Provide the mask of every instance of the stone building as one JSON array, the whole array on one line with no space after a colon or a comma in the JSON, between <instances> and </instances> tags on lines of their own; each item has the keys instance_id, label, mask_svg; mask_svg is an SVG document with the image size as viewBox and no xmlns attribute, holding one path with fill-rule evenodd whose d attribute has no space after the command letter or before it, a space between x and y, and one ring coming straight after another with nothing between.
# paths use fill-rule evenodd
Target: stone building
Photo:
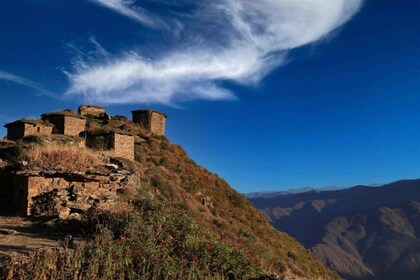
<instances>
[{"instance_id":1,"label":"stone building","mask_svg":"<svg viewBox=\"0 0 420 280\"><path fill-rule=\"evenodd\" d=\"M86 146L89 148L111 152L112 156L117 157L126 158L124 159L134 160L134 144L135 146L134 136L131 135L122 131L121 132L109 131L98 131L96 132L91 132L87 133L86 138Z\"/></svg>"},{"instance_id":2,"label":"stone building","mask_svg":"<svg viewBox=\"0 0 420 280\"><path fill-rule=\"evenodd\" d=\"M49 122L55 126L53 133L56 134L62 134L70 136L79 136L81 132L84 132L86 128L86 117L78 114L72 110L64 110L56 112L46 113L42 115L42 119Z\"/></svg>"},{"instance_id":3,"label":"stone building","mask_svg":"<svg viewBox=\"0 0 420 280\"><path fill-rule=\"evenodd\" d=\"M21 139L26 136L31 135L48 135L52 134L53 130L53 125L47 123L43 121L37 120L21 119L14 122L4 125L7 129L7 139L15 141Z\"/></svg>"},{"instance_id":4,"label":"stone building","mask_svg":"<svg viewBox=\"0 0 420 280\"><path fill-rule=\"evenodd\" d=\"M157 111L149 109L145 109L143 110L136 110L132 111L132 118L133 122L138 124L144 128L149 130L154 134L159 136L163 136L165 133L166 115Z\"/></svg>"},{"instance_id":5,"label":"stone building","mask_svg":"<svg viewBox=\"0 0 420 280\"><path fill-rule=\"evenodd\" d=\"M81 105L78 110L79 114L83 116L87 116L100 117L106 114L106 110L104 107L93 105Z\"/></svg>"}]
</instances>

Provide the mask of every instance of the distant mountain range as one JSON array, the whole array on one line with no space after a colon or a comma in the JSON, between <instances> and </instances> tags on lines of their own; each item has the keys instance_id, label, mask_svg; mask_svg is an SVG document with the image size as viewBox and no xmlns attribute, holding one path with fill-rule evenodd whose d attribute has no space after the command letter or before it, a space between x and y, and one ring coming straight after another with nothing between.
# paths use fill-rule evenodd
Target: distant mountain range
<instances>
[{"instance_id":1,"label":"distant mountain range","mask_svg":"<svg viewBox=\"0 0 420 280\"><path fill-rule=\"evenodd\" d=\"M280 230L288 233L296 238L319 257L330 267L346 279L420 279L420 180L403 180L379 187L359 186L341 190L319 191L312 191L301 193L280 195L269 197L250 198L251 202L262 211L271 223Z\"/></svg>"},{"instance_id":2,"label":"distant mountain range","mask_svg":"<svg viewBox=\"0 0 420 280\"><path fill-rule=\"evenodd\" d=\"M281 195L285 195L302 193L312 191L324 191L335 190L344 189L348 187L327 186L326 187L316 188L307 187L295 188L288 189L280 191L271 191L253 192L244 194L246 198L250 199L253 198L270 198L275 197Z\"/></svg>"},{"instance_id":3,"label":"distant mountain range","mask_svg":"<svg viewBox=\"0 0 420 280\"><path fill-rule=\"evenodd\" d=\"M277 191L267 191L255 192L245 193L244 196L249 199L254 198L271 198L282 195L297 194L312 191L318 192L327 191L339 190L346 189L354 187L355 186L337 186L333 185L331 186L327 186L318 188L308 187L294 188L290 188L285 190ZM369 187L375 187L382 186L385 184L370 184Z\"/></svg>"}]
</instances>

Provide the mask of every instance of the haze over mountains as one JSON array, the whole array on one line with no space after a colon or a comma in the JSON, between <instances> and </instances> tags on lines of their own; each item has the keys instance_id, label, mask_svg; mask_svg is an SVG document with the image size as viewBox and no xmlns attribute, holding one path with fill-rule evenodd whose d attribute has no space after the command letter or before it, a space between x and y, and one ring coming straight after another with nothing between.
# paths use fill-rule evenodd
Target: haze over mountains
<instances>
[{"instance_id":1,"label":"haze over mountains","mask_svg":"<svg viewBox=\"0 0 420 280\"><path fill-rule=\"evenodd\" d=\"M302 193L310 191L324 191L337 190L346 188L347 187L327 186L326 187L316 188L306 187L296 188L292 188L281 191L268 191L254 192L246 193L245 195L248 199L253 198L270 198L275 197L281 195L295 194Z\"/></svg>"},{"instance_id":2,"label":"haze over mountains","mask_svg":"<svg viewBox=\"0 0 420 280\"><path fill-rule=\"evenodd\" d=\"M250 198L251 202L260 209L275 227L292 235L322 259L331 268L337 272L345 279L418 279L420 272L420 180L404 180L378 187L358 186L347 189L328 191L311 191L302 193L281 195L270 197Z\"/></svg>"}]
</instances>

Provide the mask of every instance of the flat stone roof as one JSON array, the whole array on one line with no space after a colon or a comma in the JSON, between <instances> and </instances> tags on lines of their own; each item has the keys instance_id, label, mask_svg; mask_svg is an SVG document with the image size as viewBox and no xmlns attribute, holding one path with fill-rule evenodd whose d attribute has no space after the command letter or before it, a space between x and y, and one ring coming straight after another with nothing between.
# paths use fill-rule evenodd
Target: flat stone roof
<instances>
[{"instance_id":1,"label":"flat stone roof","mask_svg":"<svg viewBox=\"0 0 420 280\"><path fill-rule=\"evenodd\" d=\"M6 127L7 129L7 127L19 124L28 124L44 126L53 126L52 124L45 122L41 120L33 119L23 119L25 118L9 123L3 126Z\"/></svg>"},{"instance_id":2,"label":"flat stone roof","mask_svg":"<svg viewBox=\"0 0 420 280\"><path fill-rule=\"evenodd\" d=\"M88 107L100 109L106 109L105 107L96 105L83 104L79 106L79 109L84 107Z\"/></svg>"},{"instance_id":3,"label":"flat stone roof","mask_svg":"<svg viewBox=\"0 0 420 280\"><path fill-rule=\"evenodd\" d=\"M140 110L135 110L131 111L132 113L139 112L150 112L157 113L163 115L166 119L167 117L167 115L163 113L153 109L138 109Z\"/></svg>"},{"instance_id":4,"label":"flat stone roof","mask_svg":"<svg viewBox=\"0 0 420 280\"><path fill-rule=\"evenodd\" d=\"M57 112L51 112L45 113L41 115L42 117L55 116L65 116L78 118L82 119L86 119L86 117L84 116L79 115L78 113L73 110L69 109L65 109L67 110L55 111Z\"/></svg>"}]
</instances>

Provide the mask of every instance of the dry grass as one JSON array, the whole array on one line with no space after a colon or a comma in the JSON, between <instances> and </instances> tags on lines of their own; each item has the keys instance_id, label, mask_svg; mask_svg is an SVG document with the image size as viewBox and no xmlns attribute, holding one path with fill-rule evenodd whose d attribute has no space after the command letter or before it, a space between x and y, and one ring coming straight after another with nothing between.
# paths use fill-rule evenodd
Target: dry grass
<instances>
[{"instance_id":1,"label":"dry grass","mask_svg":"<svg viewBox=\"0 0 420 280\"><path fill-rule=\"evenodd\" d=\"M143 192L163 199L164 203L186 210L190 218L195 220L204 233L211 235L231 246L240 248L245 252L253 252L261 261L269 273L284 275L289 273L311 279L339 279L337 275L328 270L323 264L294 239L284 233L279 232L268 223L260 212L255 209L244 197L235 191L222 179L200 166L190 159L180 146L170 144L165 137L153 137L138 126L129 121L119 119L113 120L108 124L91 121L88 125L88 130L99 128L120 129L133 133L143 141L137 141L135 151L137 163L132 167L138 174L142 174L141 188ZM35 147L24 152L21 159L28 161L28 167L39 167L45 169L54 169L58 166L71 170L81 170L95 165L101 161L94 152L78 148L77 147ZM205 207L199 199L203 196L207 196L215 207ZM110 263L116 263L113 257Z\"/></svg>"},{"instance_id":2,"label":"dry grass","mask_svg":"<svg viewBox=\"0 0 420 280\"><path fill-rule=\"evenodd\" d=\"M271 273L284 275L288 272L311 279L338 279L338 276L330 271L318 260L300 244L296 240L284 233L278 231L270 225L260 212L255 209L248 200L230 187L226 181L195 163L180 146L171 144L164 138L150 138L148 141L136 146L136 158L146 171L142 183L143 189L149 187L152 192L157 190L171 204L188 209L189 214L192 218L196 219L203 230L217 235L222 240L234 246L238 246L255 253L263 259L264 265ZM200 200L202 196L210 198L214 207L204 207Z\"/></svg>"},{"instance_id":3,"label":"dry grass","mask_svg":"<svg viewBox=\"0 0 420 280\"><path fill-rule=\"evenodd\" d=\"M47 145L33 145L23 148L20 153L19 158L20 162L25 162L25 168L32 170L40 169L45 170L76 171L85 171L90 168L106 163L106 159L98 153L88 149L79 147L72 145L63 145L51 143Z\"/></svg>"}]
</instances>

